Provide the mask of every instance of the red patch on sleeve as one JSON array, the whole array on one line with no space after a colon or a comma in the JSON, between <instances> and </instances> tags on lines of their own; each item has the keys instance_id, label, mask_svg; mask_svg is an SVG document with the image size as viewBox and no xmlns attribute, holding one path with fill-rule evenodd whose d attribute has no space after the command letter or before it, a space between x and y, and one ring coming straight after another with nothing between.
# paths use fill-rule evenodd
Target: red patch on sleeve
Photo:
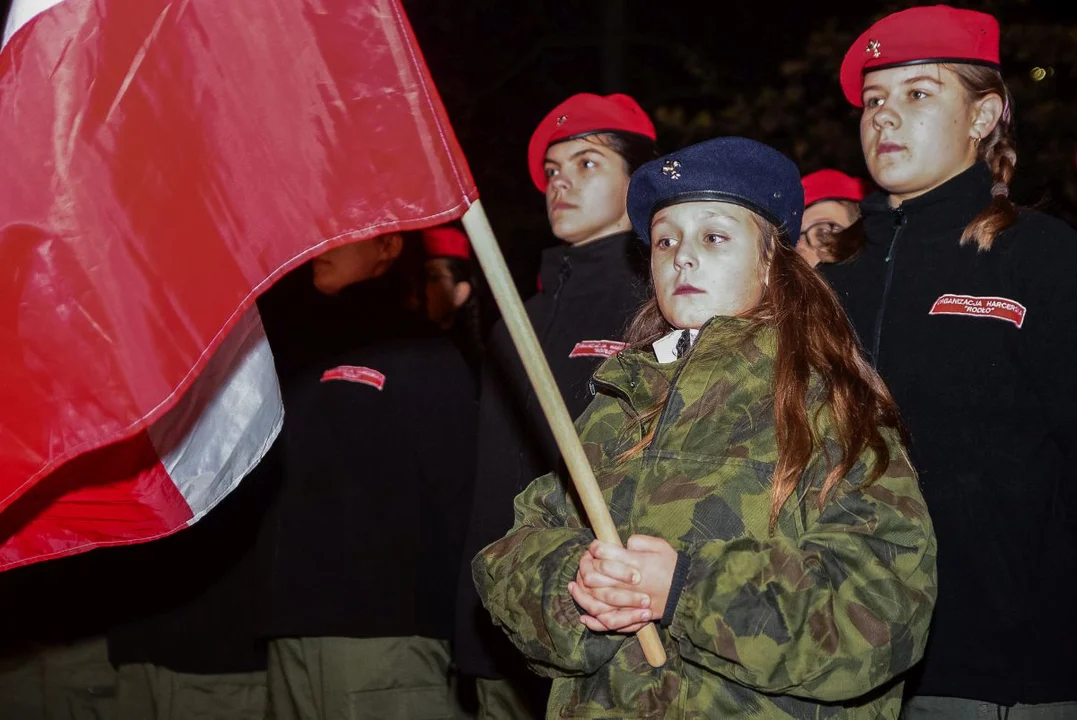
<instances>
[{"instance_id":1,"label":"red patch on sleeve","mask_svg":"<svg viewBox=\"0 0 1077 720\"><path fill-rule=\"evenodd\" d=\"M1026 312L1026 307L1015 301L1006 298L986 296L982 297L952 294L945 294L936 300L929 313L931 315L965 315L975 317L994 318L1013 323L1017 328L1021 328Z\"/></svg>"},{"instance_id":2,"label":"red patch on sleeve","mask_svg":"<svg viewBox=\"0 0 1077 720\"><path fill-rule=\"evenodd\" d=\"M352 366L341 366L326 371L321 378L321 382L342 381L363 384L373 387L379 391L383 390L386 379L385 375L378 371L368 367Z\"/></svg>"},{"instance_id":3,"label":"red patch on sleeve","mask_svg":"<svg viewBox=\"0 0 1077 720\"><path fill-rule=\"evenodd\" d=\"M625 349L627 345L623 342L608 340L587 340L577 343L569 355L570 358L585 357L597 357L608 358L613 356Z\"/></svg>"}]
</instances>

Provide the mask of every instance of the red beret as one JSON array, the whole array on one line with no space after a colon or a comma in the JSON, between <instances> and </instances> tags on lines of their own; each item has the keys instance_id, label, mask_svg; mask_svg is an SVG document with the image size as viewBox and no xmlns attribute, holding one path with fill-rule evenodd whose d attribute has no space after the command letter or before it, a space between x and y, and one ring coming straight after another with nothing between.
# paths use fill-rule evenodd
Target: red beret
<instances>
[{"instance_id":1,"label":"red beret","mask_svg":"<svg viewBox=\"0 0 1077 720\"><path fill-rule=\"evenodd\" d=\"M904 65L939 63L978 64L1000 69L999 42L1000 32L997 20L992 15L970 10L957 9L944 5L912 7L887 16L873 25L856 40L846 54L841 67L840 80L845 97L855 107L862 107L863 76L869 72Z\"/></svg>"},{"instance_id":2,"label":"red beret","mask_svg":"<svg viewBox=\"0 0 1077 720\"><path fill-rule=\"evenodd\" d=\"M620 132L638 134L655 141L656 133L653 123L635 100L625 94L612 94L605 97L588 93L581 93L572 96L554 108L540 123L531 138L528 149L529 170L534 184L541 192L545 192L547 183L544 171L544 160L547 147L557 142L603 132Z\"/></svg>"},{"instance_id":3,"label":"red beret","mask_svg":"<svg viewBox=\"0 0 1077 720\"><path fill-rule=\"evenodd\" d=\"M428 257L444 257L470 259L469 241L465 233L453 226L442 226L422 230L422 239L425 251Z\"/></svg>"},{"instance_id":4,"label":"red beret","mask_svg":"<svg viewBox=\"0 0 1077 720\"><path fill-rule=\"evenodd\" d=\"M833 169L823 169L805 176L801 179L805 196L805 208L823 200L842 200L860 202L868 194L868 186L866 182Z\"/></svg>"}]
</instances>

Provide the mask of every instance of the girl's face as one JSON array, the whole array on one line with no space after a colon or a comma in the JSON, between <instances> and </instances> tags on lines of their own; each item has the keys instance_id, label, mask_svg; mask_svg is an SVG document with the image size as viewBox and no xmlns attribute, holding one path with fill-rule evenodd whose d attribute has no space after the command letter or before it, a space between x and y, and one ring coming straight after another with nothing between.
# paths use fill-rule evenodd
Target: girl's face
<instances>
[{"instance_id":1,"label":"girl's face","mask_svg":"<svg viewBox=\"0 0 1077 720\"><path fill-rule=\"evenodd\" d=\"M630 229L631 225L627 215L626 202L629 179L624 159L609 147L597 141L594 136L552 144L546 152L544 167L547 178L546 201L548 217L553 234L564 242L574 245L584 243Z\"/></svg>"},{"instance_id":2,"label":"girl's face","mask_svg":"<svg viewBox=\"0 0 1077 720\"><path fill-rule=\"evenodd\" d=\"M753 309L759 302L764 288L766 267L763 259L761 233L752 212L739 206L721 202L707 201L672 205L657 212L651 222L651 273L659 307L666 320L677 329L697 329L714 316L735 316Z\"/></svg>"},{"instance_id":3,"label":"girl's face","mask_svg":"<svg viewBox=\"0 0 1077 720\"><path fill-rule=\"evenodd\" d=\"M939 64L926 64L892 68L871 72L865 76L862 94L864 109L860 124L861 143L867 165L875 182L891 194L891 203L895 206L906 200L923 194L941 185L973 165L977 157L975 138L988 136L995 124L983 115L983 101L972 103L958 77L953 71Z\"/></svg>"}]
</instances>

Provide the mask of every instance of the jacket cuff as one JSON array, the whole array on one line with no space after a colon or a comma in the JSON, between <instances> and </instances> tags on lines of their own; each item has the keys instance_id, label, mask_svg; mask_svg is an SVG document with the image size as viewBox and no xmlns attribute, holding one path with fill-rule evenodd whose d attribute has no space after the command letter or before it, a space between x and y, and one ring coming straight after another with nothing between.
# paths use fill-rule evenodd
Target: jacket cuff
<instances>
[{"instance_id":1,"label":"jacket cuff","mask_svg":"<svg viewBox=\"0 0 1077 720\"><path fill-rule=\"evenodd\" d=\"M664 628L671 626L686 580L690 562L689 556L683 552L678 552L677 562L675 568L663 615L659 624Z\"/></svg>"}]
</instances>

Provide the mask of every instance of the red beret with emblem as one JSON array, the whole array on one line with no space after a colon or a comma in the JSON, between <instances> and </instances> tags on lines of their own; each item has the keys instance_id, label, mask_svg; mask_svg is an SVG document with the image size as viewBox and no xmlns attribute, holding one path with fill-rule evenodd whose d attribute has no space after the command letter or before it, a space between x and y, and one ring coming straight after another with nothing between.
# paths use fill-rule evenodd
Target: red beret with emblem
<instances>
[{"instance_id":1,"label":"red beret with emblem","mask_svg":"<svg viewBox=\"0 0 1077 720\"><path fill-rule=\"evenodd\" d=\"M547 148L555 143L604 132L616 132L637 134L655 141L656 133L653 123L635 100L625 94L615 94L604 96L587 93L580 93L570 97L554 108L540 123L530 139L528 150L529 171L534 184L541 192L545 192L547 182L543 165Z\"/></svg>"},{"instance_id":2,"label":"red beret with emblem","mask_svg":"<svg viewBox=\"0 0 1077 720\"><path fill-rule=\"evenodd\" d=\"M466 259L470 259L470 250L468 238L464 232L452 226L441 226L433 228L429 228L422 231L423 246L428 257L444 257Z\"/></svg>"},{"instance_id":3,"label":"red beret with emblem","mask_svg":"<svg viewBox=\"0 0 1077 720\"><path fill-rule=\"evenodd\" d=\"M818 202L829 200L837 200L850 201L859 203L867 195L869 188L868 184L863 180L855 178L833 169L824 169L808 174L801 179L805 195L805 209Z\"/></svg>"},{"instance_id":4,"label":"red beret with emblem","mask_svg":"<svg viewBox=\"0 0 1077 720\"><path fill-rule=\"evenodd\" d=\"M863 76L872 71L907 65L941 63L976 64L1000 69L1000 31L998 21L989 14L942 5L912 8L889 15L873 25L856 40L846 54L841 67L840 80L845 97L855 107L862 107Z\"/></svg>"}]
</instances>

